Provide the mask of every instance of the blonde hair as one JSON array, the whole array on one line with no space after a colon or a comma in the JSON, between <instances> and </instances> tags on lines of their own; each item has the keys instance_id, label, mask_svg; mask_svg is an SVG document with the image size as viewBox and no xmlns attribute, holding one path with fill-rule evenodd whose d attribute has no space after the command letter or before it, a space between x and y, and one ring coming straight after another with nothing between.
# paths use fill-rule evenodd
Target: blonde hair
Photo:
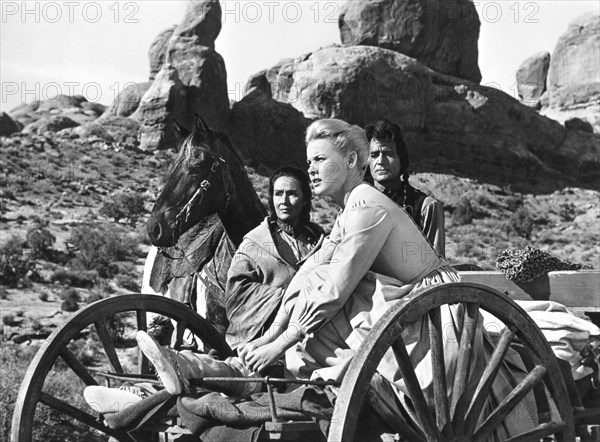
<instances>
[{"instance_id":1,"label":"blonde hair","mask_svg":"<svg viewBox=\"0 0 600 442\"><path fill-rule=\"evenodd\" d=\"M369 161L369 156L370 150L368 141L364 130L358 126L350 124L342 120L336 119L321 119L315 121L308 127L305 140L306 144L313 140L320 139L325 139L330 140L342 153L357 152L357 165L362 172L366 171Z\"/></svg>"}]
</instances>

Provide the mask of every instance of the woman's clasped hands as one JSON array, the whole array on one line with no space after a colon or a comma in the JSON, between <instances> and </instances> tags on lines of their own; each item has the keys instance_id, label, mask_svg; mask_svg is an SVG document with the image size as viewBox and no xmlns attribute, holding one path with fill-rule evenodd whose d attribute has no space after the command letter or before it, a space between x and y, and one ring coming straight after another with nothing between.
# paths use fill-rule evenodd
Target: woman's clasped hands
<instances>
[{"instance_id":1,"label":"woman's clasped hands","mask_svg":"<svg viewBox=\"0 0 600 442\"><path fill-rule=\"evenodd\" d=\"M238 355L242 360L246 366L254 372L260 372L282 358L285 352L285 349L280 349L276 342L269 342L261 338L254 341L249 342L238 348Z\"/></svg>"}]
</instances>

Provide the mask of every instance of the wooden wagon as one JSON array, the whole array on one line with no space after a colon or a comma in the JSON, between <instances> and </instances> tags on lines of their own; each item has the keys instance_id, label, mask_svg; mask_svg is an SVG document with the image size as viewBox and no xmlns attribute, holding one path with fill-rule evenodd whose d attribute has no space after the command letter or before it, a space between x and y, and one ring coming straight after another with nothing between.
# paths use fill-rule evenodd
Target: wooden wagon
<instances>
[{"instance_id":1,"label":"wooden wagon","mask_svg":"<svg viewBox=\"0 0 600 442\"><path fill-rule=\"evenodd\" d=\"M535 394L539 426L510 440L514 441L553 440L590 440L589 423L598 423L599 409L584 409L569 370L561 366L538 327L512 299L554 299L579 312L598 314L600 310L600 271L554 272L529 286L519 286L507 280L499 272L461 272L463 282L436 286L405 298L384 314L363 344L344 377L328 436L328 441L351 441L354 437L359 414L364 406L372 407L396 434L396 440L417 441L483 441L521 401L529 392ZM150 311L174 319L177 324L172 342L175 347L182 345L184 333L191 332L222 357L231 356L232 350L206 320L184 305L156 295L132 294L97 301L76 313L50 336L35 356L26 373L18 396L12 421L11 440L15 442L31 441L37 424L36 414L44 407L120 441L151 440L175 440L188 432L176 419L150 423L134 435L109 428L100 416L84 405L73 404L48 391L49 380L59 364L79 379L82 386L99 384L129 377L137 378L148 372L148 361L140 356L135 367L125 365L124 359L131 359L133 339L117 341L113 328L117 317L133 335L136 330L146 330ZM403 326L424 315L428 318L434 388L434 405L428 405L421 390L401 336ZM399 416L371 384L380 360L391 347L396 358L418 418L412 419L405 413ZM461 334L456 376L452 386L453 396L448 399L442 344L444 332L439 313L440 305L464 303L466 316ZM481 423L478 415L510 347L518 350L529 373ZM469 363L476 320L481 309L490 313L504 324L497 345L483 373L470 376ZM310 422L280 422L274 415L272 421L265 424L267 434L273 439L311 440L308 435L317 428ZM86 365L76 355L77 340L83 333L95 333L105 354L107 367L103 370Z\"/></svg>"}]
</instances>

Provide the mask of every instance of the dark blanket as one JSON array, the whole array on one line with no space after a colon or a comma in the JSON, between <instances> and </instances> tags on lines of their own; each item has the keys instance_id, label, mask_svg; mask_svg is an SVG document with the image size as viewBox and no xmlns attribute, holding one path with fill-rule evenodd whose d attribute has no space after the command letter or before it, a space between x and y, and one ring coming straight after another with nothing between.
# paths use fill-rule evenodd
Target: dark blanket
<instances>
[{"instance_id":1,"label":"dark blanket","mask_svg":"<svg viewBox=\"0 0 600 442\"><path fill-rule=\"evenodd\" d=\"M161 292L173 278L181 278L192 274L200 270L214 255L216 250L224 235L224 228L217 214L204 218L195 226L183 234L178 241L178 247L162 248L168 256L158 253L153 266L150 279L150 286L157 292Z\"/></svg>"},{"instance_id":2,"label":"dark blanket","mask_svg":"<svg viewBox=\"0 0 600 442\"><path fill-rule=\"evenodd\" d=\"M201 440L258 440L260 429L263 423L271 420L268 393L260 393L245 399L236 399L223 396L219 393L204 390L189 396L179 396L177 403L178 410L184 424L192 433L201 436ZM274 393L278 418L284 421L316 421L325 435L334 410L332 403L334 395L330 390L311 386L302 386L288 393ZM225 435L223 431L228 432L229 436Z\"/></svg>"}]
</instances>

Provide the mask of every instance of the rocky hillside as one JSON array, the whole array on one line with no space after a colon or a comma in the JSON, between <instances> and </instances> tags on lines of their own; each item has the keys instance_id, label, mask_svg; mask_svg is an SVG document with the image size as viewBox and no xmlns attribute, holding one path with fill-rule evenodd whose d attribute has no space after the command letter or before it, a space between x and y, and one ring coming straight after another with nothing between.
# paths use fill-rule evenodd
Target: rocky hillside
<instances>
[{"instance_id":1,"label":"rocky hillside","mask_svg":"<svg viewBox=\"0 0 600 442\"><path fill-rule=\"evenodd\" d=\"M443 5L433 0L419 0L417 8L407 8L407 1L349 2L342 10L339 23L343 44L293 56L250 76L243 100L230 104L227 99L226 66L214 47L221 28L221 6L218 0L192 0L181 22L159 33L149 47L149 80L123 92L108 108L81 98L64 96L25 104L0 117L0 227L2 231L2 258L18 252L23 268L17 278L10 260L4 260L12 280L2 279L2 314L16 316L25 308L25 325L42 318L50 324L63 320L53 316L69 296L66 292L74 287L81 302L114 292L137 291L147 244L143 223L177 149L171 120L189 126L195 112L229 135L247 165L257 191L266 202L266 178L272 168L289 163L304 164L303 130L314 118L339 117L360 125L384 117L400 123L411 151L412 182L445 204L449 259L453 264L470 263L490 270L500 249L532 244L570 260L600 268L599 195L600 137L583 122L562 124L495 89L480 86L477 47L479 21L470 1L456 1L458 20L441 23L431 20ZM572 24L552 55L534 56L520 75L525 79L536 78L539 97L551 93L550 103L574 103L595 85L582 86L594 68L587 65L576 72L559 68L581 54L572 47L592 48L597 40L595 16L580 19ZM120 243L134 245L112 265L104 264L78 237L90 232L99 238L95 250L117 257ZM313 219L329 229L337 211L328 201L316 199ZM584 29L577 38L575 29Z\"/></svg>"},{"instance_id":2,"label":"rocky hillside","mask_svg":"<svg viewBox=\"0 0 600 442\"><path fill-rule=\"evenodd\" d=\"M69 129L58 133L26 134L18 132L0 139L1 194L0 225L2 232L2 257L7 256L7 242L16 235L23 245L23 255L31 264L21 279L13 284L4 279L1 294L2 315L16 317L19 327L39 321L45 327L65 320L61 308L66 292L74 288L83 302L100 296L138 290L148 242L144 222L176 152L169 150L147 152L126 148L118 141L108 142L94 135L78 136ZM416 160L411 179L414 185L429 192L445 205L448 257L453 264L466 263L492 270L498 252L507 247L521 247L532 244L562 257L600 268L598 221L600 217L597 191L576 187L567 187L545 193L518 192L511 184L498 185L449 173L421 172L428 166ZM73 232L80 232L82 228L117 233L122 240L133 241L135 252L127 256L111 270L103 273L101 268L82 260ZM124 213L115 223L115 214L106 210L107 203L115 201L122 194L137 196L144 203L133 222ZM328 201L317 198L314 202L313 220L330 229L337 210ZM268 168L262 167L248 169L256 190L266 204ZM49 232L54 239L47 244L48 253L36 256L31 234L41 229ZM125 137L126 130L114 131L114 138ZM5 332L10 334L12 329L4 323ZM19 322L19 314L25 317Z\"/></svg>"}]
</instances>

